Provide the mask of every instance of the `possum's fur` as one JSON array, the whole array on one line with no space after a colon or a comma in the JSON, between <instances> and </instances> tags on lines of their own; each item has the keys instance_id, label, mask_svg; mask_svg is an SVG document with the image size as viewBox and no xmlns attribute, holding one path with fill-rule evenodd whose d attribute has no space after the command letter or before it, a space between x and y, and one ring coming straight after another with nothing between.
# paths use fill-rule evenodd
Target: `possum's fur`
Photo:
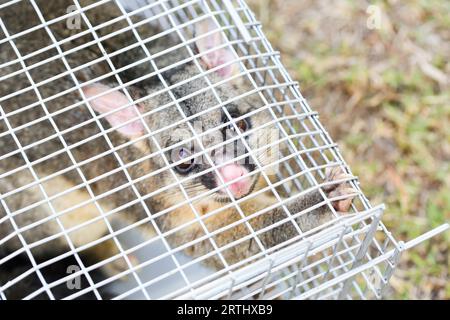
<instances>
[{"instance_id":1,"label":"possum's fur","mask_svg":"<svg viewBox=\"0 0 450 320\"><path fill-rule=\"evenodd\" d=\"M220 108L210 109L221 101L228 101L248 90L240 84L228 82L217 87L215 91L207 90L188 99L182 98L208 85L202 76L164 93L156 94L159 90L199 75L195 62L189 62L161 74L165 85L157 75L128 88L134 100L147 96L153 96L138 104L141 114L152 113L144 118L146 130L155 132L189 116L210 110L195 118L204 130L214 129L224 123L224 111ZM145 210L141 201L117 214L133 223L165 210L172 209L154 220L163 233L197 218L190 205L172 208L186 199L178 186L148 198L144 201L149 211ZM15 132L22 147L43 139L55 133L53 123L62 131L86 121L91 121L94 115L82 102L79 106L54 117L53 122L44 120ZM165 130L117 151L117 155L127 164L190 137L189 124L185 122L175 128ZM99 201L99 205L105 212L137 199L136 190L142 196L156 191L185 177L166 169L134 185L135 189L126 187ZM12 35L35 23L37 18L33 8L24 1L6 10L1 10L0 15ZM111 149L104 134L71 150L75 162L81 162ZM115 155L110 154L80 167L85 179L89 180L121 167ZM293 222L289 221L260 235L261 242L267 249L299 234ZM166 160L159 153L128 168L128 174L133 179L166 167L170 155L165 152ZM229 265L258 253L260 249L253 238L221 252ZM209 233L242 219L241 213L233 206L203 220ZM195 222L167 237L171 246L175 247L194 241L206 233L199 222ZM304 232L332 218L330 209L324 204L295 220ZM263 106L260 96L254 93L224 105L230 114L244 115ZM122 169L89 185L95 195L99 195L130 182ZM74 164L65 152L33 167L40 179ZM5 200L11 212L22 209L26 203L45 199L37 186ZM249 215L278 203L273 196L262 194L241 202L240 207L244 215ZM43 28L40 35L31 35L15 42L22 56L51 43ZM56 138L28 149L25 153L30 163L63 148L61 140ZM82 140L102 132L95 121L62 135L68 147ZM74 169L46 183L46 187L56 192L83 183L79 173ZM287 209L293 214L324 201L320 191L312 191L286 204ZM287 216L283 208L279 207L248 220L255 231L269 226ZM94 45L64 57L71 68L102 57L102 52ZM43 100L75 86L73 79L68 75L38 88ZM215 243L220 247L251 233L243 222L214 236ZM59 59L30 71L35 81L43 81L67 70ZM38 101L35 91L29 90L2 103L3 110L8 113ZM64 227L71 227L99 216L98 208L93 206L72 213L70 217L60 216ZM14 128L45 116L43 106L39 105L8 118L10 125ZM55 112L82 100L81 91L76 90L45 103L49 113ZM89 229L79 231L74 241L75 247L85 244L109 232L104 223L96 223ZM3 97L30 85L25 73L0 81L0 92ZM63 14L71 1L37 1L47 21ZM14 217L21 227L53 214L46 204ZM137 47L113 58L112 62L117 69L147 57L143 48ZM121 15L116 7L106 5L85 14L97 25ZM108 53L136 42L131 31L101 42ZM122 81L127 82L154 72L154 66L148 61L120 74ZM202 215L223 207L225 202L215 200L214 194L194 202L192 206ZM81 84L103 74L109 69L105 61L75 73ZM22 180L34 181L29 172L25 169L6 179L0 193L8 192L23 185ZM32 242L60 231L53 221L29 231L25 237ZM183 184L189 197L193 197L209 190L205 185L206 174ZM155 61L157 68L162 68L187 57L186 47L164 55ZM83 194L69 195L55 199L53 205L56 212L63 210L66 202L72 203L91 198L82 187ZM213 248L209 239L189 246L185 252L195 257L211 252ZM146 44L150 53L157 53L179 42L165 37ZM268 110L262 110L249 117L252 128L259 128L273 119ZM6 172L25 163L20 152L0 162L0 171ZM224 140L222 130L214 130L202 139L203 147L207 148ZM139 137L129 137L115 130L106 134L115 147ZM1 155L12 152L18 148L10 135L0 138ZM0 44L0 64L16 58L10 44ZM58 41L76 32L61 25L51 29ZM257 130L245 140L254 149L256 137L265 140L266 130ZM159 32L156 28L147 26L137 30L143 39ZM98 31L99 37L128 24L123 20L116 25ZM67 248L67 241L55 241L51 247L42 245L42 254L59 246ZM259 173L253 176L256 191L265 186L266 182ZM90 40L90 36L72 41L62 47L74 47ZM262 165L272 163L274 159L261 152L257 156ZM0 226L0 239L12 232L11 226L4 224ZM57 53L53 48L42 53L37 57L42 61ZM224 266L215 254L207 263L217 268ZM105 86L112 87L117 85L116 79L111 77L100 82ZM212 73L207 77L213 84L223 80L219 74ZM14 72L18 65L10 65L0 71L4 75ZM183 100L158 112L159 107L171 103L175 99ZM10 241L11 251L22 247L19 242ZM343 187L336 185L324 191L327 195ZM102 118L100 122L104 129L110 128L109 120ZM212 167L207 163L198 166L196 173ZM0 120L0 133L8 129L4 120ZM111 253L101 252L101 259L115 254L114 249ZM0 208L0 218L7 213ZM278 129L274 124L267 129ZM206 69L204 62L198 61ZM70 200L71 195L78 198Z\"/></svg>"}]
</instances>

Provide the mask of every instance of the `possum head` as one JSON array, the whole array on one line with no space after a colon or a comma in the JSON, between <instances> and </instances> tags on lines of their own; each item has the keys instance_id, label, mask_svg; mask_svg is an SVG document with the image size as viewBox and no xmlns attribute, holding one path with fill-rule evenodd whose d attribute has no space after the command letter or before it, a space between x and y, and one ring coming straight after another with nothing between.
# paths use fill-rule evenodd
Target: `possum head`
<instances>
[{"instance_id":1,"label":"possum head","mask_svg":"<svg viewBox=\"0 0 450 320\"><path fill-rule=\"evenodd\" d=\"M130 139L145 135L148 148L146 152L154 155L151 159L155 168L162 169L157 176L159 186L177 185L180 180L189 197L205 194L208 199L221 203L247 196L254 190L260 177L260 172L257 168L272 162L277 154L269 144L279 132L274 125L270 125L272 117L268 110L263 108L263 102L258 94L247 94L235 80L239 74L239 69L231 50L225 44L222 33L208 22L197 27L197 32L196 51L201 55L200 63L203 69L208 71L207 75L201 72L195 63L187 63L175 72L165 73L164 78L165 84L161 83L137 90L143 93L144 100L137 104L127 99L125 95L107 86L100 84L91 85L85 88L84 92L94 110L102 114L119 133ZM164 193L166 197L176 193L180 194L177 186Z\"/></svg>"}]
</instances>

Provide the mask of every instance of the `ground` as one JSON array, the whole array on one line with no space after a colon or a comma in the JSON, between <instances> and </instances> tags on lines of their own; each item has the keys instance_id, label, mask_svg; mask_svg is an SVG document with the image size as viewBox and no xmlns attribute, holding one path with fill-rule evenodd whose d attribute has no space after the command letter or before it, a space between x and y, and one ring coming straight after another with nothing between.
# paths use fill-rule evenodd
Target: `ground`
<instances>
[{"instance_id":1,"label":"ground","mask_svg":"<svg viewBox=\"0 0 450 320\"><path fill-rule=\"evenodd\" d=\"M274 48L280 51L282 60L293 78L299 81L301 91L313 108L319 112L321 121L338 144L353 173L359 176L362 188L372 204L385 203L388 209L382 220L396 237L403 240L409 240L445 222L450 220L450 18L450 2L445 0L380 1L280 0L248 0ZM450 231L403 254L400 265L391 282L394 290L393 298L407 299L450 299L449 254Z\"/></svg>"}]
</instances>

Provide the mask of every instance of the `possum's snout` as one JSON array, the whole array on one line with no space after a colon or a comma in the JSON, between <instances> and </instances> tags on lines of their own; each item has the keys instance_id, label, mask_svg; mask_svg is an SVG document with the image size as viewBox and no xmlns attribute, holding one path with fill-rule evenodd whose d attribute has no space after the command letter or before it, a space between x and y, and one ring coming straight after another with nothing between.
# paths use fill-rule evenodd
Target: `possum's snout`
<instances>
[{"instance_id":1,"label":"possum's snout","mask_svg":"<svg viewBox=\"0 0 450 320\"><path fill-rule=\"evenodd\" d=\"M237 199L242 197L246 195L251 192L252 186L252 179L247 175L249 171L244 167L240 165L236 164L230 164L223 167L218 170L224 183L233 182L226 187L233 195ZM225 187L218 192L226 193ZM216 182L220 185L219 181Z\"/></svg>"}]
</instances>

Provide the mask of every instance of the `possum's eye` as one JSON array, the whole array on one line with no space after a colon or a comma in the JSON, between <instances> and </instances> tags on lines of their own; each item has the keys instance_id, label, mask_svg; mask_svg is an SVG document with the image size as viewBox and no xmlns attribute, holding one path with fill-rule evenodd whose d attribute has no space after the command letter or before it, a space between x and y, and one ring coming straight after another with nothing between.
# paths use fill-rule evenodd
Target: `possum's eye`
<instances>
[{"instance_id":1,"label":"possum's eye","mask_svg":"<svg viewBox=\"0 0 450 320\"><path fill-rule=\"evenodd\" d=\"M249 124L247 120L246 119L243 119L236 121L236 126L239 130L242 133L248 130L249 126ZM236 130L234 126L231 123L228 125L228 129L232 131L232 132L236 132Z\"/></svg>"},{"instance_id":2,"label":"possum's eye","mask_svg":"<svg viewBox=\"0 0 450 320\"><path fill-rule=\"evenodd\" d=\"M194 158L188 160L177 165L175 168L179 173L185 174L189 172L195 167L195 163ZM177 159L173 159L176 160L173 162L176 162L189 157L191 156L191 152L188 149L184 148L180 148L178 151L177 155Z\"/></svg>"}]
</instances>

